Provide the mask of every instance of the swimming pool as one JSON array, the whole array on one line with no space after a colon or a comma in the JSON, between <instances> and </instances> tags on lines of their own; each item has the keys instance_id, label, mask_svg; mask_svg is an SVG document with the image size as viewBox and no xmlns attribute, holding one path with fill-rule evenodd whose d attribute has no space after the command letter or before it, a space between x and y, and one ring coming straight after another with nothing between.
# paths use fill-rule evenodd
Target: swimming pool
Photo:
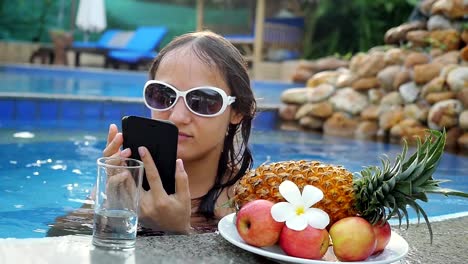
<instances>
[{"instance_id":1,"label":"swimming pool","mask_svg":"<svg viewBox=\"0 0 468 264\"><path fill-rule=\"evenodd\" d=\"M131 98L138 99L142 98L143 85L148 78L147 74L143 72L117 71L101 70L80 68L74 69L59 67L41 67L25 65L7 65L0 68L0 93L6 94L10 93L27 95L32 94L37 94L45 96L64 95L78 97L110 97ZM280 104L280 95L284 89L298 86L299 84L281 82L259 81L252 81L252 86L255 92L255 96L259 105L270 106Z\"/></svg>"},{"instance_id":2,"label":"swimming pool","mask_svg":"<svg viewBox=\"0 0 468 264\"><path fill-rule=\"evenodd\" d=\"M24 129L20 126L15 129L0 129L0 197L0 238L13 237L22 238L43 237L55 218L81 206L95 183L96 160L101 154L105 141L107 124L103 124L101 129L82 129L75 124L69 124L69 128L60 128L46 129L41 127ZM303 159L318 160L333 164L341 164L352 171L358 171L365 165L379 165L378 156L383 152L393 158L400 150L400 146L373 142L356 141L301 132L274 130L254 131L252 138L255 167L268 160L273 161ZM443 186L450 188L456 188L468 193L468 158L445 153L434 178L452 180ZM448 198L437 195L429 195L430 203L421 205L431 217L465 212L468 207L468 199Z\"/></svg>"},{"instance_id":3,"label":"swimming pool","mask_svg":"<svg viewBox=\"0 0 468 264\"><path fill-rule=\"evenodd\" d=\"M0 238L10 237L25 238L45 236L47 230L56 217L81 206L95 182L95 159L99 157L104 146L108 126L110 122L118 123L122 115L129 114L147 115L148 111L143 107L140 98L123 95L132 99L116 99L111 92L94 92L100 96L96 98L85 93L86 89L69 89L78 93L65 96L59 86L38 96L36 91L24 84L26 91L10 92L3 92L4 86L0 86L0 180ZM365 165L379 165L379 155L384 153L393 158L401 150L400 146L366 141L358 141L309 133L279 130L276 124L274 111L264 111L254 121L254 132L251 140L256 167L266 161L307 159L343 165L351 171L359 171ZM468 158L445 153L434 177L438 179L446 179L451 181L442 186L468 192ZM430 195L430 203L422 205L430 216L435 217L466 214L468 206L468 199ZM104 85L102 89L112 91L111 83L105 85L107 77L115 81L122 75L122 84L131 73L118 73L103 71L103 80L97 72L79 71L75 72L67 69L58 69L57 76L66 75L69 83L78 83L89 73L93 80ZM34 72L13 74L23 82L36 83L26 77L29 73L33 79L38 76ZM48 69L40 76L50 75L54 76L54 69ZM2 85L15 86L15 81L1 81ZM137 90L141 93L141 88L129 89L125 84L123 90ZM60 96L54 97L53 90L58 90ZM50 84L54 82L47 78L43 81ZM13 67L13 72L20 71L19 67ZM58 77L55 82L63 82L62 78ZM135 74L143 82L145 78Z\"/></svg>"}]
</instances>

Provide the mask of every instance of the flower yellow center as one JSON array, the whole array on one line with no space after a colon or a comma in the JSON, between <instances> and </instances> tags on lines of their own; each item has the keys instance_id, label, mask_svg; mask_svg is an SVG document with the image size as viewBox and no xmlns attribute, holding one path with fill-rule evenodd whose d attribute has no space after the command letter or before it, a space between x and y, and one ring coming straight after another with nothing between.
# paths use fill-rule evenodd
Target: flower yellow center
<instances>
[{"instance_id":1,"label":"flower yellow center","mask_svg":"<svg viewBox=\"0 0 468 264\"><path fill-rule=\"evenodd\" d=\"M298 206L300 207L296 207L296 215L300 215L304 214L305 211L303 206Z\"/></svg>"}]
</instances>

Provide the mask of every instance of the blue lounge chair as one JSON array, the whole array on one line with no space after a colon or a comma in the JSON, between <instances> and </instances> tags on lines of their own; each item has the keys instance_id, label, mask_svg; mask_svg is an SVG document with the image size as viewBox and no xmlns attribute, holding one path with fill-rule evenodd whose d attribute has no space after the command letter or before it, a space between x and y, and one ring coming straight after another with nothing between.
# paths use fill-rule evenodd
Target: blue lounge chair
<instances>
[{"instance_id":1,"label":"blue lounge chair","mask_svg":"<svg viewBox=\"0 0 468 264\"><path fill-rule=\"evenodd\" d=\"M145 26L137 28L137 29L125 47L111 50L107 53L106 62L107 67L110 63L115 67L122 63L129 65L130 69L135 69L138 65L152 60L157 54L155 50L159 48L160 44L168 32L166 27L162 26Z\"/></svg>"},{"instance_id":2,"label":"blue lounge chair","mask_svg":"<svg viewBox=\"0 0 468 264\"><path fill-rule=\"evenodd\" d=\"M122 48L126 46L130 39L133 35L133 31L125 31L117 29L109 29L104 32L98 41L94 42L74 41L69 49L75 52L75 66L80 66L80 55L83 53L89 53L102 55L106 55L110 49L115 49Z\"/></svg>"}]
</instances>

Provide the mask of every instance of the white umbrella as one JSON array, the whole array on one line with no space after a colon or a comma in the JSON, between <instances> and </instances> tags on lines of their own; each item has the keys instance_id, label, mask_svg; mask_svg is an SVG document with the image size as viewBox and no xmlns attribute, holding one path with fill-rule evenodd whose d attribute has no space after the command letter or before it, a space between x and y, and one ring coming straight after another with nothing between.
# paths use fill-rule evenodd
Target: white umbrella
<instances>
[{"instance_id":1,"label":"white umbrella","mask_svg":"<svg viewBox=\"0 0 468 264\"><path fill-rule=\"evenodd\" d=\"M75 23L77 27L81 30L85 32L84 39L86 41L88 40L88 36L89 32L100 32L104 30L107 26L104 0L80 0L77 14Z\"/></svg>"}]
</instances>

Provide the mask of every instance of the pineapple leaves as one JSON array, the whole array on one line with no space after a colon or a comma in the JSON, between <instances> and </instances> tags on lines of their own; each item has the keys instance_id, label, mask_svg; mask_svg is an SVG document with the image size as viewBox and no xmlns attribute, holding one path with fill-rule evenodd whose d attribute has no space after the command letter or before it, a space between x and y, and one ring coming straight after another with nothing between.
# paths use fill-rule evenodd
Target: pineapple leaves
<instances>
[{"instance_id":1,"label":"pineapple leaves","mask_svg":"<svg viewBox=\"0 0 468 264\"><path fill-rule=\"evenodd\" d=\"M433 238L433 234L431 225L427 215L420 205L413 201L409 202L411 203L408 203L415 211L417 215L418 219L418 224L420 221L420 215L422 215L425 221L429 231L430 237L430 241L432 245Z\"/></svg>"},{"instance_id":2,"label":"pineapple leaves","mask_svg":"<svg viewBox=\"0 0 468 264\"><path fill-rule=\"evenodd\" d=\"M398 217L400 228L402 223L404 217L409 228L408 207L414 209L419 222L422 215L429 229L431 244L433 239L432 229L427 214L423 209L416 201L428 202L428 193L458 196L468 198L468 194L457 190L439 187L438 185L447 181L441 180L435 180L432 176L437 168L444 151L446 138L446 131L429 130L423 142L419 137L417 140L416 150L406 159L408 151L408 144L406 140L403 143L403 149L392 164L389 159L385 154L380 160L382 166L367 166L360 173L361 177L354 181L355 199L355 207L358 213L372 223L376 223L382 219L390 220L393 217Z\"/></svg>"},{"instance_id":3,"label":"pineapple leaves","mask_svg":"<svg viewBox=\"0 0 468 264\"><path fill-rule=\"evenodd\" d=\"M434 186L432 186L425 189L426 192L431 193L442 194L447 196L450 195L468 198L468 193L466 193L452 189L446 188L442 188Z\"/></svg>"}]
</instances>

